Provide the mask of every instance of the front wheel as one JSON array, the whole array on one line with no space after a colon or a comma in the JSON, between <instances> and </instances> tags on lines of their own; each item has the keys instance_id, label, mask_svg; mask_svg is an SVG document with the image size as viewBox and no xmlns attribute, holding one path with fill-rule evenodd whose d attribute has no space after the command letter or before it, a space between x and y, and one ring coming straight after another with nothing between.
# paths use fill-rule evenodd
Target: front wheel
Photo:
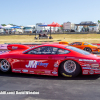
<instances>
[{"instance_id":1,"label":"front wheel","mask_svg":"<svg viewBox=\"0 0 100 100\"><path fill-rule=\"evenodd\" d=\"M87 47L83 49L86 51L92 53L92 52L91 48Z\"/></svg>"},{"instance_id":2,"label":"front wheel","mask_svg":"<svg viewBox=\"0 0 100 100\"><path fill-rule=\"evenodd\" d=\"M72 60L68 60L64 62L63 62L60 67L59 70L60 74L64 76L65 77L74 77L78 75L81 71L81 69L80 65L76 62Z\"/></svg>"},{"instance_id":3,"label":"front wheel","mask_svg":"<svg viewBox=\"0 0 100 100\"><path fill-rule=\"evenodd\" d=\"M10 67L11 69L10 64L7 60L2 60L0 63L0 69L2 72L6 72L10 71Z\"/></svg>"}]
</instances>

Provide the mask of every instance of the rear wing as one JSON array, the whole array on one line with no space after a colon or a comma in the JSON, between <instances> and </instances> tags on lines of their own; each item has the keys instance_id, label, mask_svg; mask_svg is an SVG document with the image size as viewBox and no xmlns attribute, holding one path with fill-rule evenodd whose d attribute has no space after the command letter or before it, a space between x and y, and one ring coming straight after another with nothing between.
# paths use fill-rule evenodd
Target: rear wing
<instances>
[{"instance_id":1,"label":"rear wing","mask_svg":"<svg viewBox=\"0 0 100 100\"><path fill-rule=\"evenodd\" d=\"M7 46L7 49L12 51L15 50L25 50L31 48L29 46L18 44L11 44Z\"/></svg>"}]
</instances>

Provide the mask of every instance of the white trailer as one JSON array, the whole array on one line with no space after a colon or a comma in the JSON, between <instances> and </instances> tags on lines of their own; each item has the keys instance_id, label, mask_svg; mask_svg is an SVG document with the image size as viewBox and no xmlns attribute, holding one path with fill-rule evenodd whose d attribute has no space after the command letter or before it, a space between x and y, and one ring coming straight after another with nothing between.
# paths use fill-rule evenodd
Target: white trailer
<instances>
[{"instance_id":1,"label":"white trailer","mask_svg":"<svg viewBox=\"0 0 100 100\"><path fill-rule=\"evenodd\" d=\"M75 24L70 22L64 22L63 25L63 29L68 31L75 30Z\"/></svg>"}]
</instances>

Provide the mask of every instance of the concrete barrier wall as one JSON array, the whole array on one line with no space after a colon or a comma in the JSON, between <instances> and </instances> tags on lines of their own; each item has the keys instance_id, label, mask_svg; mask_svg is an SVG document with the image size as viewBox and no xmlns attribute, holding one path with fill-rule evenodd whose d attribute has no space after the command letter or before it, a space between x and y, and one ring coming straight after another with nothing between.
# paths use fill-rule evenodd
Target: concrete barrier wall
<instances>
[{"instance_id":1,"label":"concrete barrier wall","mask_svg":"<svg viewBox=\"0 0 100 100\"><path fill-rule=\"evenodd\" d=\"M44 42L42 43L24 43L26 44L23 43L22 45L26 45L32 47L32 46L36 46L44 44L47 44L51 42ZM13 43L9 43L7 44L0 44L0 50L4 50L2 51L7 50L7 46L10 44L11 44ZM100 43L92 43L92 44L100 46ZM55 42L53 43L57 43L59 42ZM14 43L12 44L16 44L18 43ZM20 44L21 44L21 43L20 42Z\"/></svg>"},{"instance_id":2,"label":"concrete barrier wall","mask_svg":"<svg viewBox=\"0 0 100 100\"><path fill-rule=\"evenodd\" d=\"M63 32L65 33L61 32L63 33L59 32L54 32L56 33L50 33L53 34L100 34L100 32ZM7 35L5 36L10 35L39 35L39 33L23 33L19 34L0 34L2 36ZM49 33L48 33L46 34L51 34Z\"/></svg>"}]
</instances>

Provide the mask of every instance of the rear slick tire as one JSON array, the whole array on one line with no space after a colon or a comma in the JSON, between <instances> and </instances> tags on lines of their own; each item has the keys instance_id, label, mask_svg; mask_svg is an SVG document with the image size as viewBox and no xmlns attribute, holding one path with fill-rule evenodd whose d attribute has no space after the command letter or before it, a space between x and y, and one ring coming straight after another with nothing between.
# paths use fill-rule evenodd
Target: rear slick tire
<instances>
[{"instance_id":1,"label":"rear slick tire","mask_svg":"<svg viewBox=\"0 0 100 100\"><path fill-rule=\"evenodd\" d=\"M90 53L92 53L92 52L91 48L87 47L85 48L84 49L84 50Z\"/></svg>"},{"instance_id":2,"label":"rear slick tire","mask_svg":"<svg viewBox=\"0 0 100 100\"><path fill-rule=\"evenodd\" d=\"M63 62L60 67L59 70L60 74L65 77L75 77L80 74L81 70L81 69L80 65L76 62L72 60L68 60L64 62Z\"/></svg>"}]
</instances>

